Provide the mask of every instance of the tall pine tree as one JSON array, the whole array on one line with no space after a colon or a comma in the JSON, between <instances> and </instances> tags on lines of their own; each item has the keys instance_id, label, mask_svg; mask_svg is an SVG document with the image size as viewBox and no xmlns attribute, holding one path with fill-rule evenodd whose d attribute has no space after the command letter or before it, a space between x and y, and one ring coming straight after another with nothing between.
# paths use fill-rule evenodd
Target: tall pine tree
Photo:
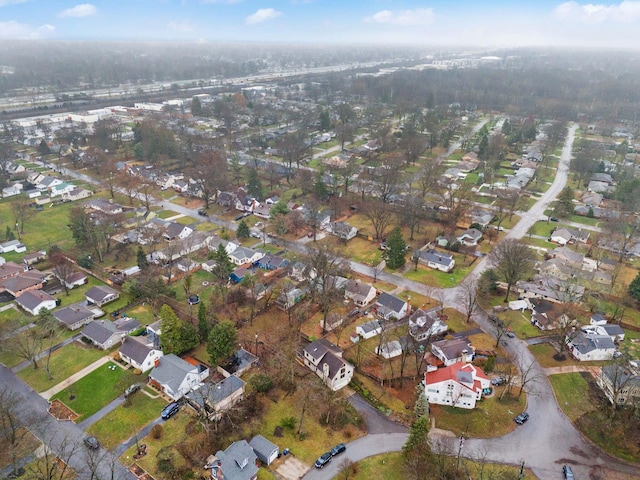
<instances>
[{"instance_id":1,"label":"tall pine tree","mask_svg":"<svg viewBox=\"0 0 640 480\"><path fill-rule=\"evenodd\" d=\"M400 227L395 227L390 234L387 240L387 249L384 256L388 267L392 269L397 269L403 266L406 261L406 257L407 247L402 234Z\"/></svg>"}]
</instances>

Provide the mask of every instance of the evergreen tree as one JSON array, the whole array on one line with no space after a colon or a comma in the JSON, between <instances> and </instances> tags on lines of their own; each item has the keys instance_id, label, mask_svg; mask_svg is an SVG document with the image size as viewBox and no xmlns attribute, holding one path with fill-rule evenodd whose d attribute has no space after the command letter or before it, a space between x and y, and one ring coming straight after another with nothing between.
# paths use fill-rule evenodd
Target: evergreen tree
<instances>
[{"instance_id":1,"label":"evergreen tree","mask_svg":"<svg viewBox=\"0 0 640 480\"><path fill-rule=\"evenodd\" d=\"M144 270L147 266L148 268L149 263L145 254L141 246L138 246L137 255L136 253L137 266L142 270Z\"/></svg>"},{"instance_id":2,"label":"evergreen tree","mask_svg":"<svg viewBox=\"0 0 640 480\"><path fill-rule=\"evenodd\" d=\"M385 253L385 258L387 266L392 269L397 269L401 267L405 264L406 260L405 256L406 256L407 247L402 234L400 227L395 227L390 234L387 240L387 249Z\"/></svg>"},{"instance_id":3,"label":"evergreen tree","mask_svg":"<svg viewBox=\"0 0 640 480\"><path fill-rule=\"evenodd\" d=\"M286 215L289 211L286 201L283 199L281 199L273 205L270 210L270 218L272 219L279 215Z\"/></svg>"},{"instance_id":4,"label":"evergreen tree","mask_svg":"<svg viewBox=\"0 0 640 480\"><path fill-rule=\"evenodd\" d=\"M417 397L414 408L414 415L416 419L429 416L429 405L425 394L424 385L420 382L415 388Z\"/></svg>"},{"instance_id":5,"label":"evergreen tree","mask_svg":"<svg viewBox=\"0 0 640 480\"><path fill-rule=\"evenodd\" d=\"M194 326L189 323L183 322L179 319L171 307L165 304L161 308L160 312L161 324L161 331L160 340L165 354L172 353L178 355L193 348L198 345L198 335Z\"/></svg>"},{"instance_id":6,"label":"evergreen tree","mask_svg":"<svg viewBox=\"0 0 640 480\"><path fill-rule=\"evenodd\" d=\"M241 220L236 231L236 236L238 239L249 238L250 234L250 231L248 226L244 220Z\"/></svg>"},{"instance_id":7,"label":"evergreen tree","mask_svg":"<svg viewBox=\"0 0 640 480\"><path fill-rule=\"evenodd\" d=\"M573 200L574 198L574 191L569 187L565 187L558 196L556 204L554 208L554 212L556 216L563 218L573 214L574 212Z\"/></svg>"},{"instance_id":8,"label":"evergreen tree","mask_svg":"<svg viewBox=\"0 0 640 480\"><path fill-rule=\"evenodd\" d=\"M313 185L313 189L315 197L319 200L325 200L328 196L328 189L323 177L323 172L318 171L315 177Z\"/></svg>"},{"instance_id":9,"label":"evergreen tree","mask_svg":"<svg viewBox=\"0 0 640 480\"><path fill-rule=\"evenodd\" d=\"M6 229L6 241L10 241L15 240L15 235L9 226L7 226Z\"/></svg>"},{"instance_id":10,"label":"evergreen tree","mask_svg":"<svg viewBox=\"0 0 640 480\"><path fill-rule=\"evenodd\" d=\"M202 113L202 106L199 98L195 96L192 98L191 107L191 113L194 115L201 115Z\"/></svg>"},{"instance_id":11,"label":"evergreen tree","mask_svg":"<svg viewBox=\"0 0 640 480\"><path fill-rule=\"evenodd\" d=\"M640 302L640 271L636 276L631 282L628 287L628 291L629 295L637 301Z\"/></svg>"},{"instance_id":12,"label":"evergreen tree","mask_svg":"<svg viewBox=\"0 0 640 480\"><path fill-rule=\"evenodd\" d=\"M431 446L428 438L429 426L429 420L427 416L421 416L412 424L407 441L402 448L402 454L407 468L411 473L411 478L420 479L433 478L433 455L431 451Z\"/></svg>"},{"instance_id":13,"label":"evergreen tree","mask_svg":"<svg viewBox=\"0 0 640 480\"><path fill-rule=\"evenodd\" d=\"M228 357L235 351L237 344L237 339L238 335L236 327L231 321L225 320L215 325L209 334L207 345L207 352L209 355L210 363L217 366L218 362Z\"/></svg>"},{"instance_id":14,"label":"evergreen tree","mask_svg":"<svg viewBox=\"0 0 640 480\"><path fill-rule=\"evenodd\" d=\"M201 301L198 307L198 332L200 341L202 342L207 340L211 329L211 325L207 317L207 311L206 306L204 301Z\"/></svg>"},{"instance_id":15,"label":"evergreen tree","mask_svg":"<svg viewBox=\"0 0 640 480\"><path fill-rule=\"evenodd\" d=\"M214 259L216 263L212 271L214 278L217 283L221 285L226 284L233 269L233 264L229 258L225 248L221 243L218 247L218 249L213 252L212 259Z\"/></svg>"},{"instance_id":16,"label":"evergreen tree","mask_svg":"<svg viewBox=\"0 0 640 480\"><path fill-rule=\"evenodd\" d=\"M247 190L249 194L257 199L262 199L262 185L258 173L257 169L254 167L249 167L247 175Z\"/></svg>"}]
</instances>

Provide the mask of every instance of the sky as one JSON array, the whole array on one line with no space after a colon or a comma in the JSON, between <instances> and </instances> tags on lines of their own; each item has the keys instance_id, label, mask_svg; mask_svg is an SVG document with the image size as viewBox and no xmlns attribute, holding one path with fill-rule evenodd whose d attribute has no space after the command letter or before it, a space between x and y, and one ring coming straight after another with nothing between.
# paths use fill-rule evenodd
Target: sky
<instances>
[{"instance_id":1,"label":"sky","mask_svg":"<svg viewBox=\"0 0 640 480\"><path fill-rule=\"evenodd\" d=\"M90 0L86 3L64 0L0 0L0 39L113 40L216 42L238 42L330 44L350 44L503 47L542 46L640 48L640 1L628 0L613 2L590 3L580 0L439 0L429 1L407 0Z\"/></svg>"}]
</instances>

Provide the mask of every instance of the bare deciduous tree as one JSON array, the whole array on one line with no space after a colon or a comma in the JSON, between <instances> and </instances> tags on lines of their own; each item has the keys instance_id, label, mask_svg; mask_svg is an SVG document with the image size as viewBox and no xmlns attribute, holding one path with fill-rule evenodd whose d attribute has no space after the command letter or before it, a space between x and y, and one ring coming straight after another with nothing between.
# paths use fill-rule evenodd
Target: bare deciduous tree
<instances>
[{"instance_id":1,"label":"bare deciduous tree","mask_svg":"<svg viewBox=\"0 0 640 480\"><path fill-rule=\"evenodd\" d=\"M534 253L528 245L516 239L506 239L496 245L489 255L488 260L489 265L494 268L499 277L507 284L507 289L505 297L505 302L507 301L512 287L519 281L525 278L533 268L535 261Z\"/></svg>"}]
</instances>

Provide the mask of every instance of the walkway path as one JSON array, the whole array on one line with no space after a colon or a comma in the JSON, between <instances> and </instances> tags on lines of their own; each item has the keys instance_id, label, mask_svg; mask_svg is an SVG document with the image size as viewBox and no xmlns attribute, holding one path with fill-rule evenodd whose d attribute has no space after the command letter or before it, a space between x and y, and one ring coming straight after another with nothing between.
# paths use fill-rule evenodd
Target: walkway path
<instances>
[{"instance_id":1,"label":"walkway path","mask_svg":"<svg viewBox=\"0 0 640 480\"><path fill-rule=\"evenodd\" d=\"M40 394L44 399L49 400L52 396L68 387L90 373L97 369L101 366L112 361L112 359L106 355L72 375L63 381L44 392L40 393Z\"/></svg>"}]
</instances>

